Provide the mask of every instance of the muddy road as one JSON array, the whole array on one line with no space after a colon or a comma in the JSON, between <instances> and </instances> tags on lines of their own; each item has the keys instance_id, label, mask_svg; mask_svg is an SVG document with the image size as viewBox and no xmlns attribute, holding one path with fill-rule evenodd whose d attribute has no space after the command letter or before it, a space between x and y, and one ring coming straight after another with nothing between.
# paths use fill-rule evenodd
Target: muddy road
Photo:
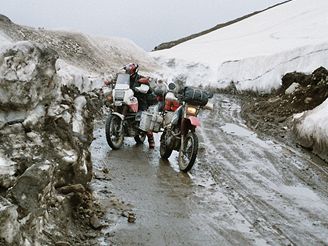
<instances>
[{"instance_id":1,"label":"muddy road","mask_svg":"<svg viewBox=\"0 0 328 246\"><path fill-rule=\"evenodd\" d=\"M106 225L102 230L102 236L97 239L99 245L328 245L328 166L303 150L264 136L259 137L256 133L248 129L240 115L240 100L234 96L218 95L215 99L215 111L202 113L202 126L198 131L200 142L199 156L193 169L188 175L179 171L175 154L167 161L160 160L158 136L155 150L149 150L147 145L135 145L133 139L127 140L121 150L112 151L105 141L103 124L99 124L94 133L95 139L91 147L95 173L91 187L95 196L103 207L105 214L102 222Z\"/></svg>"}]
</instances>

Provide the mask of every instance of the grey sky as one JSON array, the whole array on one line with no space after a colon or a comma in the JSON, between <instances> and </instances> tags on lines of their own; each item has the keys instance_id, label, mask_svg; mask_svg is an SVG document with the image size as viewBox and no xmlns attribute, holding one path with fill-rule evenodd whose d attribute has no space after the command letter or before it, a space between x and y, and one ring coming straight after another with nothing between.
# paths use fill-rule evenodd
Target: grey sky
<instances>
[{"instance_id":1,"label":"grey sky","mask_svg":"<svg viewBox=\"0 0 328 246\"><path fill-rule=\"evenodd\" d=\"M211 27L215 25L241 16L256 10L260 10L272 5L284 1L282 0L173 0L169 1L147 0L57 0L0 0L0 14L4 14L16 23L36 27L42 27L50 29L60 29L80 31L86 33L99 36L116 36L129 38L146 50L150 50L157 45L162 42L173 40Z\"/></svg>"}]
</instances>

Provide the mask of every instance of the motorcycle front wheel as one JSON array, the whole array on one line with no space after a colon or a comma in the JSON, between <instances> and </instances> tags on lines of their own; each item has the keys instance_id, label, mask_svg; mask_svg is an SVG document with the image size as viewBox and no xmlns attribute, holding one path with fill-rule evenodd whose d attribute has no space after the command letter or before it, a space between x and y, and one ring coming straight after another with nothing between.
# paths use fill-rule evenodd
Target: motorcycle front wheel
<instances>
[{"instance_id":1,"label":"motorcycle front wheel","mask_svg":"<svg viewBox=\"0 0 328 246\"><path fill-rule=\"evenodd\" d=\"M197 135L193 132L190 132L185 136L183 144L180 148L179 157L179 169L184 172L188 172L193 166L195 162L198 151L198 139Z\"/></svg>"},{"instance_id":2,"label":"motorcycle front wheel","mask_svg":"<svg viewBox=\"0 0 328 246\"><path fill-rule=\"evenodd\" d=\"M106 121L105 128L106 138L107 142L112 149L115 150L119 149L122 145L124 140L124 134L122 122L122 119L118 116L114 114L110 114L107 119Z\"/></svg>"}]
</instances>

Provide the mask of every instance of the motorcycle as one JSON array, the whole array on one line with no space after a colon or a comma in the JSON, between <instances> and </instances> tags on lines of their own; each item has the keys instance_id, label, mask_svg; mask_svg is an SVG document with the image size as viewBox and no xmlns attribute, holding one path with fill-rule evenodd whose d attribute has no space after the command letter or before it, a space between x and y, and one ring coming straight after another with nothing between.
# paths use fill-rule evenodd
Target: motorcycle
<instances>
[{"instance_id":1,"label":"motorcycle","mask_svg":"<svg viewBox=\"0 0 328 246\"><path fill-rule=\"evenodd\" d=\"M106 138L107 142L111 148L115 150L119 149L122 145L124 141L124 137L134 137L137 144L142 144L145 140L146 136L146 132L142 131L139 127L140 120L139 120L141 112L138 112L138 99L134 96L134 92L130 87L130 79L129 74L119 73L117 77L117 81L113 87L112 94L112 101L110 106L111 112L106 120L105 127ZM149 86L145 84L141 84L140 86L135 88L138 92L145 94L149 91Z\"/></svg>"},{"instance_id":2,"label":"motorcycle","mask_svg":"<svg viewBox=\"0 0 328 246\"><path fill-rule=\"evenodd\" d=\"M168 159L174 150L179 152L178 162L180 171L187 172L194 166L198 151L198 139L195 129L200 126L200 121L197 117L201 109L213 109L213 104L207 101L208 99L213 97L213 94L197 89L186 87L182 90L182 94L179 94L177 98L173 92L175 89L175 84L171 83L169 85L169 92L165 95L164 117L163 126L164 130L160 139L160 155L162 159Z\"/></svg>"}]
</instances>

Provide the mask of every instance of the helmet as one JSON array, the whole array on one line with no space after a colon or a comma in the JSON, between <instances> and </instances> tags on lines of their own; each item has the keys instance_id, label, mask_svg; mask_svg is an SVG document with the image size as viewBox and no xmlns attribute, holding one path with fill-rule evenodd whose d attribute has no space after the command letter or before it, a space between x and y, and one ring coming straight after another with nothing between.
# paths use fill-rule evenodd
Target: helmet
<instances>
[{"instance_id":1,"label":"helmet","mask_svg":"<svg viewBox=\"0 0 328 246\"><path fill-rule=\"evenodd\" d=\"M139 68L138 64L131 63L126 65L123 68L127 74L129 74L131 76L137 73L138 72L138 68Z\"/></svg>"}]
</instances>

